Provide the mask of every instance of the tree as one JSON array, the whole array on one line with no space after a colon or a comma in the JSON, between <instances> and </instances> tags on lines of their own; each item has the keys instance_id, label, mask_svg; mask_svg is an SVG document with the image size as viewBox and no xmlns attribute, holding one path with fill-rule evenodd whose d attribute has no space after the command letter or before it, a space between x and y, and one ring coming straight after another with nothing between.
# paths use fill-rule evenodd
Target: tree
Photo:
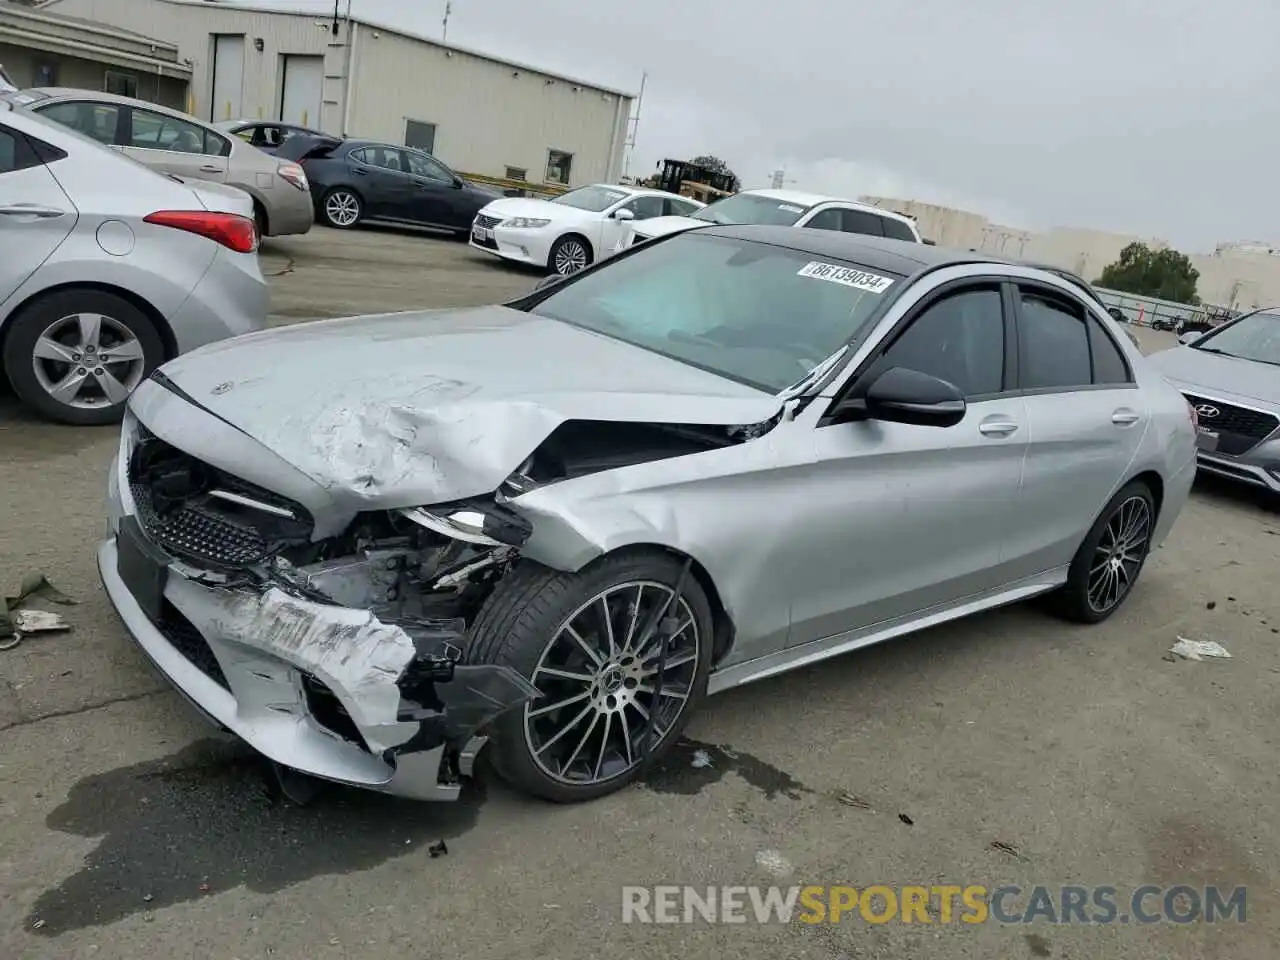
<instances>
[{"instance_id":1,"label":"tree","mask_svg":"<svg viewBox=\"0 0 1280 960\"><path fill-rule=\"evenodd\" d=\"M1199 273L1185 254L1172 249L1153 250L1145 244L1135 241L1124 248L1115 262L1106 266L1094 284L1104 288L1194 305L1200 302L1196 290Z\"/></svg>"},{"instance_id":2,"label":"tree","mask_svg":"<svg viewBox=\"0 0 1280 960\"><path fill-rule=\"evenodd\" d=\"M741 187L740 180L723 160L712 155L702 155L694 158L690 161L693 165L702 167L714 173L728 175L732 180L731 190L736 191Z\"/></svg>"}]
</instances>

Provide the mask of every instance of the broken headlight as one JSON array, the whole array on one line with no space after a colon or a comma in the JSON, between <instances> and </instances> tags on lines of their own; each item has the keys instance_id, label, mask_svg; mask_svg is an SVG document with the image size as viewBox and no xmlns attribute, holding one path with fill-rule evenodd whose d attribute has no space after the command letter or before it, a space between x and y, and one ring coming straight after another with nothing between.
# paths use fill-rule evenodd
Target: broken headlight
<instances>
[{"instance_id":1,"label":"broken headlight","mask_svg":"<svg viewBox=\"0 0 1280 960\"><path fill-rule=\"evenodd\" d=\"M523 545L532 533L532 527L524 517L493 502L468 502L439 506L406 508L399 511L402 516L427 529L453 539L481 546L495 547Z\"/></svg>"}]
</instances>

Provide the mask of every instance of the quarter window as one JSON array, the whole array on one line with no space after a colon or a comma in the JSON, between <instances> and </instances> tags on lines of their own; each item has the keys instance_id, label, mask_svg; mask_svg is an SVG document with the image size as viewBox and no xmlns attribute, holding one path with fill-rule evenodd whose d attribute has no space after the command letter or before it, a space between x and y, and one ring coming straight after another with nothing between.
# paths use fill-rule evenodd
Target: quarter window
<instances>
[{"instance_id":1,"label":"quarter window","mask_svg":"<svg viewBox=\"0 0 1280 960\"><path fill-rule=\"evenodd\" d=\"M1089 316L1089 335L1093 368L1093 383L1098 384L1125 384L1131 382L1128 367L1117 345L1098 320Z\"/></svg>"},{"instance_id":2,"label":"quarter window","mask_svg":"<svg viewBox=\"0 0 1280 960\"><path fill-rule=\"evenodd\" d=\"M1023 289L1020 294L1020 377L1022 388L1030 390L1047 390L1091 385L1092 380L1092 363L1083 307L1052 295Z\"/></svg>"},{"instance_id":3,"label":"quarter window","mask_svg":"<svg viewBox=\"0 0 1280 960\"><path fill-rule=\"evenodd\" d=\"M1001 296L998 286L983 286L949 294L929 305L888 349L877 365L882 368L903 367L940 378L953 384L968 397L996 394L1003 390L1005 358L1005 332Z\"/></svg>"}]
</instances>

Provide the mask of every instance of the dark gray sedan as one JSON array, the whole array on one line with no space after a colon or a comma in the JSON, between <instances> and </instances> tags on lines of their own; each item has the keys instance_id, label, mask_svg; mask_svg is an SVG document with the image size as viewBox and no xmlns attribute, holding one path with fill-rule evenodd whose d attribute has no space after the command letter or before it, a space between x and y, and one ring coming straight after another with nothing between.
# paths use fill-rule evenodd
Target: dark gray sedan
<instances>
[{"instance_id":1,"label":"dark gray sedan","mask_svg":"<svg viewBox=\"0 0 1280 960\"><path fill-rule=\"evenodd\" d=\"M1205 333L1183 333L1179 346L1149 356L1148 361L1185 395L1198 415L1198 461L1200 469L1280 492L1280 307L1258 309Z\"/></svg>"}]
</instances>

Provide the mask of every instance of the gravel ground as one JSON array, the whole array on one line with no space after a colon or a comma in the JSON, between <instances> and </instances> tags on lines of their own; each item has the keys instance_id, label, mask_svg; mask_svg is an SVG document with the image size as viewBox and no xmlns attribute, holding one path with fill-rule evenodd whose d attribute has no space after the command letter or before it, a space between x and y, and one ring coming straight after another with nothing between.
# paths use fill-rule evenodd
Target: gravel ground
<instances>
[{"instance_id":1,"label":"gravel ground","mask_svg":"<svg viewBox=\"0 0 1280 960\"><path fill-rule=\"evenodd\" d=\"M1273 958L1280 954L1280 830L1276 825L1280 600L1272 589L1280 553L1280 519L1269 499L1217 483L1200 483L1166 547L1152 556L1139 589L1118 615L1093 630L1063 625L1024 605L950 625L716 697L693 719L688 742L644 784L584 807L553 807L511 794L487 772L457 805L420 805L334 788L304 809L276 803L254 756L212 734L148 668L115 619L97 581L92 547L103 531L103 488L115 432L41 425L0 400L1 579L6 590L37 569L81 602L65 610L75 632L32 638L0 658L0 956L17 958L506 957L590 958L650 951L659 956L994 958ZM734 884L1113 885L1123 892L1142 884L1248 886L1246 923L1137 925L908 923L634 925L620 922L624 884ZM316 232L270 245L263 262L272 277L274 321L491 302L528 290L537 276L503 267L464 245L391 231ZM1162 658L1179 635L1222 641L1234 656L1223 663L1169 662ZM1141 332L1146 350L1172 343L1172 336Z\"/></svg>"}]
</instances>

